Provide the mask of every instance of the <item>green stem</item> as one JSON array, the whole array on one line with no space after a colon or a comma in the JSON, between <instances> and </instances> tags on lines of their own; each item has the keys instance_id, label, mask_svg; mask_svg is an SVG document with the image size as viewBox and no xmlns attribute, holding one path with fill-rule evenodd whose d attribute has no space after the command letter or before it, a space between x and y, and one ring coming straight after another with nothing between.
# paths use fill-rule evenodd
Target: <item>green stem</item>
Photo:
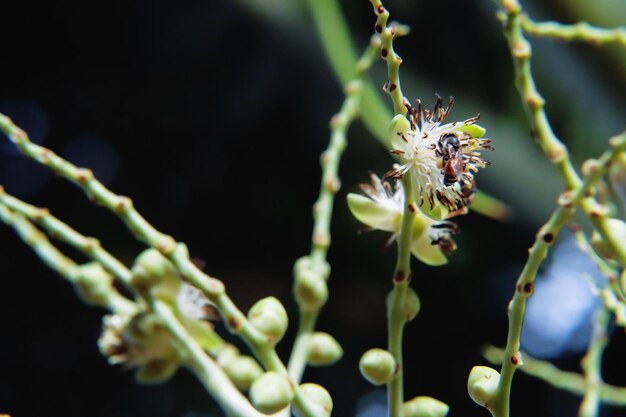
<instances>
[{"instance_id":1,"label":"green stem","mask_svg":"<svg viewBox=\"0 0 626 417\"><path fill-rule=\"evenodd\" d=\"M514 371L523 364L519 349L521 333L527 299L532 295L536 276L539 267L547 255L549 246L555 241L563 226L571 220L576 204L582 204L591 188L604 174L607 166L618 152L623 151L626 146L626 135L619 141L613 140L613 148L606 151L598 161L581 186L573 192L566 192L559 200L559 206L554 212L548 221L538 232L535 242L530 250L528 259L521 274L516 283L516 290L512 300L509 305L509 328L499 386L493 401L486 406L495 417L509 417L510 392Z\"/></svg>"},{"instance_id":2,"label":"green stem","mask_svg":"<svg viewBox=\"0 0 626 417\"><path fill-rule=\"evenodd\" d=\"M540 360L530 357L527 353L523 353L524 364L519 370L529 375L544 381L557 388L571 393L576 395L583 396L586 390L586 381L580 373L564 371L557 368L551 363L547 361ZM599 386L599 394L600 400L604 403L615 406L626 407L626 387L617 387L602 382ZM504 350L491 346L486 346L482 351L482 355L492 364L502 364L504 356Z\"/></svg>"},{"instance_id":3,"label":"green stem","mask_svg":"<svg viewBox=\"0 0 626 417\"><path fill-rule=\"evenodd\" d=\"M61 253L39 229L32 223L28 219L26 215L14 209L0 199L0 220L14 229L23 241L33 249L33 250L46 265L58 273L69 282L75 285L77 284L77 279L76 275L81 267L72 260ZM102 306L114 312L131 312L137 310L132 302L111 287L106 292L106 299L102 300ZM0 186L0 198L6 195Z\"/></svg>"},{"instance_id":4,"label":"green stem","mask_svg":"<svg viewBox=\"0 0 626 417\"><path fill-rule=\"evenodd\" d=\"M364 76L372 64L380 45L377 38L373 38L359 60L356 79L349 83L345 89L345 98L340 110L331 120L331 136L328 147L322 154L320 160L322 171L322 177L319 195L313 210L314 223L312 237L312 247L309 257L310 261L307 265L311 273L316 275L320 281L326 280L329 273L329 267L326 260L328 249L331 243L331 223L335 196L340 187L338 172L342 155L347 145L346 135L351 123L357 118L363 91L362 84ZM289 375L295 383L299 383L303 375L310 349L310 343L321 306L313 311L300 305L299 311L300 317L298 331L289 361L288 366Z\"/></svg>"},{"instance_id":5,"label":"green stem","mask_svg":"<svg viewBox=\"0 0 626 417\"><path fill-rule=\"evenodd\" d=\"M399 67L403 60L395 53L393 45L393 40L396 35L395 30L387 25L389 16L389 12L385 9L380 0L370 0L377 18L375 29L379 35L381 42L381 57L387 62L388 76L388 80L383 89L391 96L394 109L394 114L401 114L405 115L407 111L405 104L406 100L403 95L400 82L399 73Z\"/></svg>"},{"instance_id":6,"label":"green stem","mask_svg":"<svg viewBox=\"0 0 626 417\"><path fill-rule=\"evenodd\" d=\"M208 355L204 352L202 348L179 321L166 303L152 297L151 302L153 311L159 316L163 324L178 341L186 354L187 365L193 372L211 395L229 415L240 417L261 417L266 416L254 408L243 394L239 392L219 365Z\"/></svg>"},{"instance_id":7,"label":"green stem","mask_svg":"<svg viewBox=\"0 0 626 417\"><path fill-rule=\"evenodd\" d=\"M608 28L601 28L593 26L585 22L580 22L573 25L567 25L556 22L536 22L525 15L522 16L522 27L525 32L533 36L550 37L565 41L581 41L590 43L596 45L612 43L617 43L626 46L626 27Z\"/></svg>"},{"instance_id":8,"label":"green stem","mask_svg":"<svg viewBox=\"0 0 626 417\"><path fill-rule=\"evenodd\" d=\"M581 361L581 367L585 376L585 394L579 410L579 417L597 417L599 408L600 398L600 385L602 384L601 367L603 353L608 343L607 327L611 316L607 309L603 308L596 312L590 343L586 354Z\"/></svg>"},{"instance_id":9,"label":"green stem","mask_svg":"<svg viewBox=\"0 0 626 417\"><path fill-rule=\"evenodd\" d=\"M78 167L60 157L47 148L32 143L25 132L19 128L5 115L0 114L0 128L23 154L47 167L57 174L72 182L83 190L95 202L105 207L122 220L135 237L158 251L169 259L185 279L201 290L218 309L230 331L240 336L266 369L276 371L286 375L287 370L278 357L274 349L259 331L255 329L227 295L223 282L202 272L190 259L186 245L178 242L172 237L157 230L135 209L130 198L118 195L109 190L95 178L91 170ZM294 403L304 417L315 417L315 413L297 388Z\"/></svg>"},{"instance_id":10,"label":"green stem","mask_svg":"<svg viewBox=\"0 0 626 417\"><path fill-rule=\"evenodd\" d=\"M415 202L411 175L404 175L402 180L405 196L405 203L400 232L397 240L398 252L397 261L393 278L393 287L387 309L388 327L388 350L396 361L397 366L395 376L387 385L389 412L389 417L401 417L404 400L403 383L403 363L402 346L403 332L406 321L404 309L406 295L411 277L411 269L410 265L411 253L412 229L417 208Z\"/></svg>"},{"instance_id":11,"label":"green stem","mask_svg":"<svg viewBox=\"0 0 626 417\"><path fill-rule=\"evenodd\" d=\"M358 76L358 64L355 51L346 22L337 0L306 0L318 31L324 50L334 72L344 88ZM387 126L392 116L378 93L378 88L374 87L370 81L364 80L362 98L359 111L362 116L363 122L368 129L386 148L390 148L389 139L387 133Z\"/></svg>"}]
</instances>

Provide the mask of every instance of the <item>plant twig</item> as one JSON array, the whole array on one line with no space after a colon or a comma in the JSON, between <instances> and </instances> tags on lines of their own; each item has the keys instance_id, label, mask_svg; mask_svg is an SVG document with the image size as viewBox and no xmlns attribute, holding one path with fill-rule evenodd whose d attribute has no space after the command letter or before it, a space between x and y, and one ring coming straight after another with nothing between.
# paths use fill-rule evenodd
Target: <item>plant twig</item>
<instances>
[{"instance_id":1,"label":"plant twig","mask_svg":"<svg viewBox=\"0 0 626 417\"><path fill-rule=\"evenodd\" d=\"M46 265L58 273L69 282L75 285L77 284L77 275L80 271L80 266L57 249L43 233L22 214L13 210L7 205L0 201L0 220L9 226L13 228L24 242L33 249L33 250ZM109 288L106 292L106 300L104 300L103 306L114 312L127 312L136 310L132 302L123 296L113 288ZM5 192L0 186L0 196Z\"/></svg>"},{"instance_id":2,"label":"plant twig","mask_svg":"<svg viewBox=\"0 0 626 417\"><path fill-rule=\"evenodd\" d=\"M560 370L550 362L536 359L523 352L524 364L520 369L524 373L544 381L554 387L571 393L576 395L583 396L585 392L586 385L584 377L579 373ZM603 382L599 384L599 397L603 403L615 406L626 407L626 387L616 387ZM487 346L482 349L482 355L491 363L495 365L502 364L504 356L504 350L493 346Z\"/></svg>"},{"instance_id":3,"label":"plant twig","mask_svg":"<svg viewBox=\"0 0 626 417\"><path fill-rule=\"evenodd\" d=\"M502 365L500 380L496 394L492 402L486 405L495 417L509 417L509 411L510 391L514 372L523 363L519 348L523 320L527 299L532 295L534 288L534 283L538 269L547 254L549 246L555 241L563 226L571 219L576 205L580 204L591 188L602 176L606 170L606 166L610 163L617 153L623 151L626 146L626 134L620 142L612 141L614 147L606 151L599 160L582 185L573 192L569 191L559 198L559 205L553 213L546 224L540 228L535 241L529 252L529 256L524 268L517 281L515 294L509 305L509 328L505 353L505 359Z\"/></svg>"},{"instance_id":4,"label":"plant twig","mask_svg":"<svg viewBox=\"0 0 626 417\"><path fill-rule=\"evenodd\" d=\"M95 202L104 206L123 221L136 238L157 250L172 262L183 277L202 291L216 307L222 316L229 330L241 337L266 369L287 375L287 369L278 356L275 349L269 342L248 320L227 295L224 284L219 280L204 273L191 261L185 244L174 241L174 238L159 231L141 216L134 207L131 199L114 194L95 178L91 170L77 167L46 148L32 143L25 132L14 124L7 116L0 114L0 130L4 132L23 154L47 167L60 176L65 178L78 186ZM294 404L305 417L315 417L315 413L297 387Z\"/></svg>"},{"instance_id":5,"label":"plant twig","mask_svg":"<svg viewBox=\"0 0 626 417\"><path fill-rule=\"evenodd\" d=\"M296 274L301 273L297 268L306 267L320 281L326 281L330 269L326 260L327 252L331 242L330 226L335 196L340 187L338 172L341 157L347 145L346 135L350 125L358 116L363 89L363 78L373 61L380 46L377 36L372 38L370 44L359 60L358 77L349 84L345 89L346 96L340 110L331 120L331 136L328 148L321 154L322 177L319 195L313 210L314 223L312 237L312 248L308 258L310 262L304 263L300 262L296 263ZM321 305L314 309L300 305L299 311L300 317L298 330L289 361L288 366L289 375L294 382L300 383L310 349L310 343Z\"/></svg>"},{"instance_id":6,"label":"plant twig","mask_svg":"<svg viewBox=\"0 0 626 417\"><path fill-rule=\"evenodd\" d=\"M601 373L602 359L603 353L608 343L608 338L607 329L611 315L607 309L602 308L595 313L593 328L591 338L587 352L581 361L581 367L583 371L585 379L585 393L579 409L579 417L597 417L600 403L600 386L603 382Z\"/></svg>"},{"instance_id":7,"label":"plant twig","mask_svg":"<svg viewBox=\"0 0 626 417\"><path fill-rule=\"evenodd\" d=\"M385 8L380 0L370 0L377 18L375 26L375 30L379 35L381 42L381 58L387 62L388 76L388 81L383 88L391 97L393 102L394 114L401 114L405 115L407 111L405 104L406 100L403 95L400 83L399 74L399 67L403 60L395 52L393 46L393 40L396 35L396 32L393 27L388 26L389 13Z\"/></svg>"},{"instance_id":8,"label":"plant twig","mask_svg":"<svg viewBox=\"0 0 626 417\"><path fill-rule=\"evenodd\" d=\"M532 36L537 36L555 38L564 41L578 41L587 42L596 45L616 43L626 47L626 27L606 28L602 28L593 26L585 22L581 22L573 25L567 25L552 21L544 22L536 22L524 14L522 17L522 27L525 32Z\"/></svg>"},{"instance_id":9,"label":"plant twig","mask_svg":"<svg viewBox=\"0 0 626 417\"><path fill-rule=\"evenodd\" d=\"M387 307L388 329L388 350L393 356L397 364L396 372L393 378L387 385L387 392L389 408L389 417L401 417L404 400L403 383L403 363L402 344L404 327L406 323L405 308L405 300L411 277L411 268L410 264L411 256L412 226L418 209L415 203L414 188L411 179L412 175L404 175L402 180L405 197L405 204L401 224L400 232L397 239L398 253L393 279L393 287Z\"/></svg>"}]
</instances>

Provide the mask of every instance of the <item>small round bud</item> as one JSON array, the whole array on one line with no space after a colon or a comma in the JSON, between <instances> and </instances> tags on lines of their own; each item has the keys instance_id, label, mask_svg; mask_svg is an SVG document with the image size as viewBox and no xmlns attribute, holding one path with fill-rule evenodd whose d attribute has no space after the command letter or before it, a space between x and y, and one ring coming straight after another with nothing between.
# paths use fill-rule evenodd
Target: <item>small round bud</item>
<instances>
[{"instance_id":1,"label":"small round bud","mask_svg":"<svg viewBox=\"0 0 626 417\"><path fill-rule=\"evenodd\" d=\"M488 402L492 400L497 390L500 378L500 374L492 368L484 366L474 366L471 371L468 378L468 392L471 398L478 404L482 406L487 406Z\"/></svg>"},{"instance_id":2,"label":"small round bud","mask_svg":"<svg viewBox=\"0 0 626 417\"><path fill-rule=\"evenodd\" d=\"M226 373L238 389L245 391L249 389L252 383L256 380L263 374L263 370L253 357L242 355L234 358L226 364L223 368Z\"/></svg>"},{"instance_id":3,"label":"small round bud","mask_svg":"<svg viewBox=\"0 0 626 417\"><path fill-rule=\"evenodd\" d=\"M404 317L407 322L412 320L416 317L420 310L421 306L419 298L416 292L412 288L408 288L405 296L404 305ZM388 309L389 309L393 292L389 292L386 298L386 304Z\"/></svg>"},{"instance_id":4,"label":"small round bud","mask_svg":"<svg viewBox=\"0 0 626 417\"><path fill-rule=\"evenodd\" d=\"M286 377L276 372L271 371L265 373L253 382L250 388L249 396L256 409L266 414L272 414L277 412L288 406L292 401L294 394L292 387Z\"/></svg>"},{"instance_id":5,"label":"small round bud","mask_svg":"<svg viewBox=\"0 0 626 417\"><path fill-rule=\"evenodd\" d=\"M262 333L268 336L272 344L278 343L284 335L288 325L288 317L285 309L278 299L274 297L267 297L255 303L248 313L248 317L252 325Z\"/></svg>"},{"instance_id":6,"label":"small round bud","mask_svg":"<svg viewBox=\"0 0 626 417\"><path fill-rule=\"evenodd\" d=\"M178 293L180 282L176 268L171 262L155 249L150 248L144 251L137 257L132 268L131 284L139 290L144 291L159 285L158 296L166 296L170 298L175 299Z\"/></svg>"},{"instance_id":7,"label":"small round bud","mask_svg":"<svg viewBox=\"0 0 626 417\"><path fill-rule=\"evenodd\" d=\"M443 402L428 396L418 396L404 403L402 407L402 417L444 417L448 414L449 406Z\"/></svg>"},{"instance_id":8,"label":"small round bud","mask_svg":"<svg viewBox=\"0 0 626 417\"><path fill-rule=\"evenodd\" d=\"M366 380L375 385L380 385L388 383L393 378L396 371L396 362L393 356L386 350L375 348L376 349L371 349L364 353L359 362L359 366L361 373Z\"/></svg>"},{"instance_id":9,"label":"small round bud","mask_svg":"<svg viewBox=\"0 0 626 417\"><path fill-rule=\"evenodd\" d=\"M308 364L315 366L326 366L331 365L338 361L343 355L343 350L341 346L334 337L327 333L323 332L315 332L312 337L308 359Z\"/></svg>"},{"instance_id":10,"label":"small round bud","mask_svg":"<svg viewBox=\"0 0 626 417\"><path fill-rule=\"evenodd\" d=\"M626 223L619 219L611 218L607 220L608 229L612 231L612 235L615 239L617 244L622 247L626 245ZM592 234L591 243L600 255L606 258L613 259L619 258L618 254L608 245L606 243L598 232L594 230Z\"/></svg>"},{"instance_id":11,"label":"small round bud","mask_svg":"<svg viewBox=\"0 0 626 417\"><path fill-rule=\"evenodd\" d=\"M90 305L101 306L108 306L109 295L113 290L113 278L98 262L90 262L79 267L78 272L75 276L75 286L78 296L86 303Z\"/></svg>"},{"instance_id":12,"label":"small round bud","mask_svg":"<svg viewBox=\"0 0 626 417\"><path fill-rule=\"evenodd\" d=\"M324 279L310 270L306 269L298 272L295 277L293 291L294 289L294 296L298 304L303 310L310 311L317 311L326 303L328 296L328 290L326 282Z\"/></svg>"},{"instance_id":13,"label":"small round bud","mask_svg":"<svg viewBox=\"0 0 626 417\"><path fill-rule=\"evenodd\" d=\"M333 402L331 397L327 390L318 384L310 383L306 383L299 386L299 391L305 399L306 402L316 411L314 414L319 417L330 417L333 407ZM300 414L294 409L293 411L296 417L300 417Z\"/></svg>"},{"instance_id":14,"label":"small round bud","mask_svg":"<svg viewBox=\"0 0 626 417\"><path fill-rule=\"evenodd\" d=\"M136 382L143 384L160 384L170 379L176 372L180 364L179 360L175 357L170 357L168 358L151 361L139 367L134 375Z\"/></svg>"}]
</instances>

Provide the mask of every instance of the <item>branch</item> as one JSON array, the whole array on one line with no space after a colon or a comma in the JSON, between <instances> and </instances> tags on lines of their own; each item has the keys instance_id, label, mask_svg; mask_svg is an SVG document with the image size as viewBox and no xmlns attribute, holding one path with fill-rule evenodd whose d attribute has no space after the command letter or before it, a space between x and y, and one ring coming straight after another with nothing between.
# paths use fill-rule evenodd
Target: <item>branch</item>
<instances>
[{"instance_id":1,"label":"branch","mask_svg":"<svg viewBox=\"0 0 626 417\"><path fill-rule=\"evenodd\" d=\"M564 41L579 41L586 42L597 45L616 43L626 47L626 27L606 28L601 28L593 26L585 22L581 22L573 25L567 25L556 22L536 22L524 14L522 17L522 27L525 32L532 36L538 36L554 38Z\"/></svg>"}]
</instances>

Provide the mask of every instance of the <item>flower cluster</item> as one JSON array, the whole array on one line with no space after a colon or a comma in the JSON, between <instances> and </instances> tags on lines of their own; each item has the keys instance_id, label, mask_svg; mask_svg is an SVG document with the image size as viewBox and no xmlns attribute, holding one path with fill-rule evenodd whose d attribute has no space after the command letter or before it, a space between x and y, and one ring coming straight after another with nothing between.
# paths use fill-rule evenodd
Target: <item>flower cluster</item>
<instances>
[{"instance_id":1,"label":"flower cluster","mask_svg":"<svg viewBox=\"0 0 626 417\"><path fill-rule=\"evenodd\" d=\"M400 230L405 198L405 194L401 182L397 182L394 191L388 182L383 182L375 175L371 173L371 184L361 184L361 188L367 196L352 193L348 195L348 204L354 216L360 221L373 228L394 233L394 237ZM447 263L447 259L457 247L451 236L458 232L458 227L450 221L440 221L434 220L418 211L414 219L412 234L413 241L411 247L412 253L421 261L430 265L441 265Z\"/></svg>"},{"instance_id":2,"label":"flower cluster","mask_svg":"<svg viewBox=\"0 0 626 417\"><path fill-rule=\"evenodd\" d=\"M448 116L454 101L451 97L448 105L444 108L440 96L432 112L423 108L421 102L417 99L417 106L413 107L407 104L408 118L398 114L392 121L390 134L393 148L391 152L399 157L401 163L385 174L383 180L391 178L400 179L407 173L411 176L412 184L418 189L419 205L426 214L430 215L439 203L448 211L447 215L436 215L437 218L448 217L465 212L475 192L474 173L489 164L480 157L480 150L492 150L490 139L479 139L486 133L483 128L475 124L480 115L461 122L442 124ZM423 205L428 201L427 208Z\"/></svg>"}]
</instances>

